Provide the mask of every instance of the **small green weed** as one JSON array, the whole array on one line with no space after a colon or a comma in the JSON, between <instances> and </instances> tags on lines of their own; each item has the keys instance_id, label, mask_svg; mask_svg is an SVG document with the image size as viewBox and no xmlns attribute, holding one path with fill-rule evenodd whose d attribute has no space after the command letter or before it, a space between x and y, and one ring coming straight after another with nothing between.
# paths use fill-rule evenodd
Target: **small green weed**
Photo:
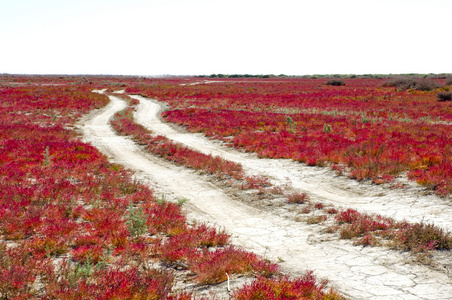
<instances>
[{"instance_id":1,"label":"small green weed","mask_svg":"<svg viewBox=\"0 0 452 300\"><path fill-rule=\"evenodd\" d=\"M128 213L126 216L127 221L126 222L128 229L129 232L132 237L137 237L147 232L147 228L146 226L147 218L141 207L137 208L136 208L131 205L129 205L128 210L127 208Z\"/></svg>"}]
</instances>

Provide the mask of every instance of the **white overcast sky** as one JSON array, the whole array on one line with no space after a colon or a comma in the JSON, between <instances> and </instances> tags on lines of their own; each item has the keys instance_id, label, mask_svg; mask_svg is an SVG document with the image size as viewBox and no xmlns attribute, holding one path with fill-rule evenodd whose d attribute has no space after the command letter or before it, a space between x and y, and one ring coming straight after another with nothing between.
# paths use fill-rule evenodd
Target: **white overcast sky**
<instances>
[{"instance_id":1,"label":"white overcast sky","mask_svg":"<svg viewBox=\"0 0 452 300\"><path fill-rule=\"evenodd\" d=\"M0 73L31 74L54 74L195 75L219 73L228 74L277 74L300 75L309 74L452 73L452 0L260 0L0 0Z\"/></svg>"}]
</instances>

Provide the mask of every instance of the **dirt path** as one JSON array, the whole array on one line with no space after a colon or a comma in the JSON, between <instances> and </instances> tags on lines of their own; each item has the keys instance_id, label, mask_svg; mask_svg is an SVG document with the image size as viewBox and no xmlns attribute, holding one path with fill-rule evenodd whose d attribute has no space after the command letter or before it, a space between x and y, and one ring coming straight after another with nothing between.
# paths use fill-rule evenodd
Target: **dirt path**
<instances>
[{"instance_id":1,"label":"dirt path","mask_svg":"<svg viewBox=\"0 0 452 300\"><path fill-rule=\"evenodd\" d=\"M135 116L138 122L159 134L207 154L218 155L228 160L240 163L249 173L262 175L271 178L274 184L282 185L287 183L287 178L289 178L294 188L308 193L316 200L325 203L357 209L361 212L375 213L401 220L407 220L413 222L433 223L437 226L452 231L452 206L434 195L426 195L422 188L412 184L404 190L395 189L363 183L359 183L342 176L335 175L334 171L318 167L311 167L286 159L260 159L255 155L240 152L228 147L224 146L219 142L210 140L200 134L186 133L176 129L160 120L161 105L157 102L140 96L131 96L141 101Z\"/></svg>"},{"instance_id":2,"label":"dirt path","mask_svg":"<svg viewBox=\"0 0 452 300\"><path fill-rule=\"evenodd\" d=\"M137 177L149 183L159 193L164 193L173 199L186 198L190 201L185 204L189 217L215 224L233 234L233 242L274 261L281 261L282 268L294 275L301 275L306 269L314 270L316 275L322 278L326 278L344 294L353 299L447 299L452 293L452 283L446 274L418 265L407 264L408 254L401 254L382 248L365 248L353 246L348 242L338 240L319 233L317 227L308 225L302 222L295 222L244 204L234 200L203 177L190 170L167 163L144 152L128 138L117 136L108 124L109 119L117 111L125 107L125 103L113 95L108 106L85 117L80 127L85 141L97 147L112 160L136 171ZM159 132L159 121L152 121L156 115L141 109L137 118L151 121L146 123L152 130Z\"/></svg>"}]
</instances>

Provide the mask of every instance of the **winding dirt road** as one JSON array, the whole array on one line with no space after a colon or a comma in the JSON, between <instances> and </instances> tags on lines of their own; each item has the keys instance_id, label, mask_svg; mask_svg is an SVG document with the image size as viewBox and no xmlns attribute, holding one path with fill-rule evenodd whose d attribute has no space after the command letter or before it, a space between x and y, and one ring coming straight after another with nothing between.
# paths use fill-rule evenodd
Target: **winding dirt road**
<instances>
[{"instance_id":1,"label":"winding dirt road","mask_svg":"<svg viewBox=\"0 0 452 300\"><path fill-rule=\"evenodd\" d=\"M145 152L128 138L117 136L110 126L109 121L113 114L127 106L119 97L110 96L111 104L84 117L80 126L85 142L89 142L109 157L111 161L121 164L135 171L138 178L169 198L174 199L186 198L190 201L184 205L190 218L211 223L226 230L233 235L233 243L280 263L283 269L293 275L301 275L307 270L312 270L321 278L328 278L334 287L351 299L448 299L452 293L452 282L445 272L436 271L426 266L408 263L410 254L397 252L383 248L357 247L346 241L319 233L319 227L281 217L271 212L249 206L232 198L224 191L193 171L170 164ZM184 133L162 123L159 117L160 106L157 102L137 96L133 96L141 102L135 117L137 121L155 132L203 152L222 156L226 159L242 163L248 174L269 176L275 183L286 183L288 177L295 188L306 191L323 201L392 216L398 218L430 220L445 228L451 228L452 224L445 216L451 209L438 202L438 207L427 206L418 209L425 197L411 197L409 192L386 190L354 183L343 184L344 178L336 177L328 170L307 167L285 160L274 160L258 159L253 155L241 153L223 146L217 142L209 140L198 134ZM385 208L384 212L378 209Z\"/></svg>"},{"instance_id":2,"label":"winding dirt road","mask_svg":"<svg viewBox=\"0 0 452 300\"><path fill-rule=\"evenodd\" d=\"M447 230L452 231L452 206L448 205L441 199L433 195L425 195L421 187L414 185L404 190L393 190L379 186L357 182L342 176L336 176L333 171L324 168L307 166L287 159L260 159L255 155L240 152L225 146L218 142L210 140L202 135L182 132L161 121L159 115L162 107L158 102L139 96L132 96L141 102L135 115L137 122L142 124L156 133L207 154L217 155L229 160L242 164L247 173L270 177L275 185L284 185L289 177L294 188L307 193L321 202L357 209L361 212L374 213L400 220L406 220L412 222L419 222L432 223Z\"/></svg>"}]
</instances>

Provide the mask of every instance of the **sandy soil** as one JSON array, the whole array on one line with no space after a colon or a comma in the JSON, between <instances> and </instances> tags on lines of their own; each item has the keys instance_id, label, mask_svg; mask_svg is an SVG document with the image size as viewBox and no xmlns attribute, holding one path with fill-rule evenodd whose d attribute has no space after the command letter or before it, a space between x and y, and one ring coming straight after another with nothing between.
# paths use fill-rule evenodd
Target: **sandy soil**
<instances>
[{"instance_id":1,"label":"sandy soil","mask_svg":"<svg viewBox=\"0 0 452 300\"><path fill-rule=\"evenodd\" d=\"M102 110L93 112L82 120L80 127L84 140L96 146L114 162L122 164L136 172L136 176L153 187L157 194L164 194L170 200L185 198L190 200L184 205L190 218L224 228L233 235L234 243L281 264L282 268L293 275L301 275L306 270L312 270L321 278L328 278L333 286L352 299L448 299L452 293L452 281L445 267L433 267L412 263L412 255L383 248L358 247L345 240L339 240L335 235L321 233L321 226L297 222L281 213L281 208L248 204L237 196L233 197L204 176L182 167L175 166L147 153L128 138L117 136L107 123L114 113L124 108L126 104L116 96L110 96L111 103ZM432 222L439 226L451 229L452 223L447 217L452 209L441 199L423 193L422 189L414 186L404 190L395 190L359 183L336 175L327 169L309 167L287 160L258 159L254 155L243 153L224 146L218 142L209 140L201 135L188 133L162 122L158 116L162 106L157 102L134 95L141 103L135 116L137 121L157 133L206 153L211 153L242 164L249 175L267 175L276 184L286 185L289 180L294 188L308 192L314 200L390 216L398 219L421 220ZM244 282L239 278L232 278L231 287L235 288ZM224 285L220 285L216 291L225 290ZM244 193L243 199L248 199Z\"/></svg>"}]
</instances>

